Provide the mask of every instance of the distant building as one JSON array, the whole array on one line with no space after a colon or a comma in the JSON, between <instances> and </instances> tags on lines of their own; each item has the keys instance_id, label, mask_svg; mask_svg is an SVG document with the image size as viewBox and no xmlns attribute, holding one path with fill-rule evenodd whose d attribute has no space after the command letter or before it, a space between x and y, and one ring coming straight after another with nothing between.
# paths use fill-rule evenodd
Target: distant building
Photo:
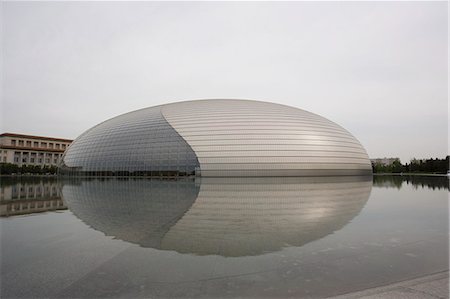
<instances>
[{"instance_id":1,"label":"distant building","mask_svg":"<svg viewBox=\"0 0 450 299\"><path fill-rule=\"evenodd\" d=\"M12 163L20 166L25 165L48 166L56 166L59 162L65 150L73 140L57 138L9 133L0 134L0 163Z\"/></svg>"},{"instance_id":2,"label":"distant building","mask_svg":"<svg viewBox=\"0 0 450 299\"><path fill-rule=\"evenodd\" d=\"M371 163L374 164L386 166L392 165L394 162L395 161L400 161L400 159L398 158L385 158L387 157L383 158L370 159Z\"/></svg>"}]
</instances>

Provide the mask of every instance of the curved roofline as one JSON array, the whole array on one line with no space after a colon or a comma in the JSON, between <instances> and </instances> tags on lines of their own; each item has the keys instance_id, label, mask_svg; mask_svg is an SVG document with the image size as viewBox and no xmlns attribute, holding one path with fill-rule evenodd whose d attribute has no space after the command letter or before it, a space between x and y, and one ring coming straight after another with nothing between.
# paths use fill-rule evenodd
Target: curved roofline
<instances>
[{"instance_id":1,"label":"curved roofline","mask_svg":"<svg viewBox=\"0 0 450 299\"><path fill-rule=\"evenodd\" d=\"M305 110L304 109L275 102L272 102L264 100L245 99L237 98L205 98L203 99L197 99L187 100L175 101L164 104L153 106L152 107L162 106L175 104L180 103L192 102L203 101L213 101L220 100L237 101L241 101L256 102L270 104L274 104L291 108L295 108L298 109L312 113L311 111Z\"/></svg>"},{"instance_id":2,"label":"curved roofline","mask_svg":"<svg viewBox=\"0 0 450 299\"><path fill-rule=\"evenodd\" d=\"M270 104L274 104L287 107L289 108L293 108L301 110L318 116L323 118L325 118L315 113L299 108L291 106L284 104L276 103L267 101L248 99L240 99L214 98L212 99L201 99L183 100L175 101L157 105L145 107L134 110L116 115L107 119L88 129L75 138L75 140L77 139L89 131L108 121L120 116L126 115L132 113L146 109L166 106L175 104L180 103L194 102L203 101L228 100L235 101L241 101L256 102ZM339 126L339 125L335 123L335 124Z\"/></svg>"}]
</instances>

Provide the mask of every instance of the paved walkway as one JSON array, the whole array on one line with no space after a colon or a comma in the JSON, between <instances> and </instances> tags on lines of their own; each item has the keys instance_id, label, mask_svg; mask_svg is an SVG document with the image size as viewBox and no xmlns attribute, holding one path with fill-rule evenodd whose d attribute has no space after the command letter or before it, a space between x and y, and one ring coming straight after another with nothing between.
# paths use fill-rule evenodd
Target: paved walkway
<instances>
[{"instance_id":1,"label":"paved walkway","mask_svg":"<svg viewBox=\"0 0 450 299\"><path fill-rule=\"evenodd\" d=\"M358 298L371 299L379 298L386 299L417 299L424 299L449 298L449 272L447 271L442 272L422 277L389 285L346 294L335 297L330 297L333 299L354 299Z\"/></svg>"}]
</instances>

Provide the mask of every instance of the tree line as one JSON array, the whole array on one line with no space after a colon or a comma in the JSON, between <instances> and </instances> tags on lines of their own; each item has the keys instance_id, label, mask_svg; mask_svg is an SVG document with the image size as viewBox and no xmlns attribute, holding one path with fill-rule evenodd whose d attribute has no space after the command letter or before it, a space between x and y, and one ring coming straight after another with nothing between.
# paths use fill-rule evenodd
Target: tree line
<instances>
[{"instance_id":1,"label":"tree line","mask_svg":"<svg viewBox=\"0 0 450 299\"><path fill-rule=\"evenodd\" d=\"M399 159L394 160L391 164L385 165L381 163L376 163L372 162L372 167L373 173L427 173L446 174L449 168L449 155L444 159L427 159L423 160L413 159L408 163L402 164ZM57 166L52 166L26 165L21 166L10 163L0 163L0 174L4 175L19 174L57 174Z\"/></svg>"},{"instance_id":2,"label":"tree line","mask_svg":"<svg viewBox=\"0 0 450 299\"><path fill-rule=\"evenodd\" d=\"M36 165L24 165L20 166L15 164L9 163L0 163L0 174L2 175L21 174L56 174L57 172L57 167L55 166L47 166L47 165L40 167L42 166Z\"/></svg>"},{"instance_id":3,"label":"tree line","mask_svg":"<svg viewBox=\"0 0 450 299\"><path fill-rule=\"evenodd\" d=\"M404 183L412 186L417 189L418 188L423 188L427 187L434 190L437 189L448 189L450 192L449 178L442 176L432 176L410 175L405 174L401 176L381 175L373 176L373 186L388 188L395 188L400 189Z\"/></svg>"},{"instance_id":4,"label":"tree line","mask_svg":"<svg viewBox=\"0 0 450 299\"><path fill-rule=\"evenodd\" d=\"M392 164L386 165L380 163L376 163L372 162L373 173L425 173L446 174L449 168L449 155L444 159L432 159L434 158L421 160L416 159L412 159L409 163L402 164L399 159L394 160Z\"/></svg>"}]
</instances>

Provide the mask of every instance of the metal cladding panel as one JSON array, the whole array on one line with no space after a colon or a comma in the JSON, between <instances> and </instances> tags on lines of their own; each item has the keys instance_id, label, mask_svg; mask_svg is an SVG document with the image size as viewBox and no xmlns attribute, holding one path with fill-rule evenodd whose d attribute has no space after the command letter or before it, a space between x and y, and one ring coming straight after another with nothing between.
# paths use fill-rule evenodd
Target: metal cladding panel
<instances>
[{"instance_id":1,"label":"metal cladding panel","mask_svg":"<svg viewBox=\"0 0 450 299\"><path fill-rule=\"evenodd\" d=\"M358 140L342 127L318 115L299 109L283 105L264 102L244 100L197 100L163 105L161 109L163 115L168 122L186 141L194 151L198 158L202 176L272 176L335 175L359 175L371 173L371 164L366 152Z\"/></svg>"},{"instance_id":2,"label":"metal cladding panel","mask_svg":"<svg viewBox=\"0 0 450 299\"><path fill-rule=\"evenodd\" d=\"M365 169L360 170L354 169L280 169L278 170L270 170L270 176L275 177L309 177L332 176L367 176L368 171ZM226 170L227 177L262 177L261 170ZM224 170L214 171L202 170L202 177L223 177Z\"/></svg>"}]
</instances>

